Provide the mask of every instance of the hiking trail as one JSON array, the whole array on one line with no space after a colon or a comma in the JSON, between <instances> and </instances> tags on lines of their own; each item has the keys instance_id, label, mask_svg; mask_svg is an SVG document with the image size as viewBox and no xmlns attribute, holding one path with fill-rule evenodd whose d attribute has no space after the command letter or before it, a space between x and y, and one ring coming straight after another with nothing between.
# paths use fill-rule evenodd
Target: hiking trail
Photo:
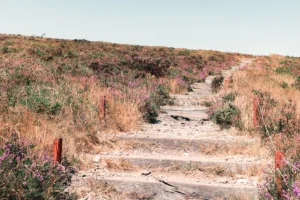
<instances>
[{"instance_id":1,"label":"hiking trail","mask_svg":"<svg viewBox=\"0 0 300 200\"><path fill-rule=\"evenodd\" d=\"M85 155L89 162L90 169L80 171L72 177L72 190L83 188L89 191L85 199L108 199L98 195L93 189L87 189L89 182L99 182L111 185L118 191L138 194L143 197L134 199L152 199L159 200L168 199L172 200L195 199L257 199L257 184L259 180L258 174L261 170L261 166L267 162L258 152L260 138L239 135L237 129L222 129L211 121L206 112L208 108L204 106L205 102L212 100L214 95L211 89L211 83L215 76L208 76L204 82L191 85L192 91L185 94L171 95L177 98L173 106L164 106L156 124L144 124L141 130L127 133L118 134L113 138L117 147L102 153ZM229 78L233 72L253 61L249 59L244 61L228 70L221 71L224 78Z\"/></svg>"}]
</instances>

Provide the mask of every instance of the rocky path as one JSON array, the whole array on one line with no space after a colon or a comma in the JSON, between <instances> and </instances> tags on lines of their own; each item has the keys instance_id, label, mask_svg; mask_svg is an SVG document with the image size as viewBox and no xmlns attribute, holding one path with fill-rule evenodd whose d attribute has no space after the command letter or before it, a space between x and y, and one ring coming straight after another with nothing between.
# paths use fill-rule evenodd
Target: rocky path
<instances>
[{"instance_id":1,"label":"rocky path","mask_svg":"<svg viewBox=\"0 0 300 200\"><path fill-rule=\"evenodd\" d=\"M135 194L134 199L180 200L185 199L256 199L256 186L261 166L266 162L260 153L259 144L259 138L251 138L244 136L239 136L235 129L224 130L210 121L206 112L207 108L203 106L205 101L210 101L213 96L210 86L214 76L209 76L204 83L196 83L191 86L193 91L183 95L175 95L176 101L174 106L164 106L158 124L145 124L141 130L136 132L120 134L114 138L115 148L109 152L104 152L94 155L86 155L87 160L90 160L90 166L88 170L78 172L73 178L72 184L73 188L87 187L88 183L104 183L112 186L118 191ZM252 60L246 60L229 70L221 72L225 78L230 76L235 70ZM99 195L90 188L89 199L113 199ZM117 199L129 199L121 196Z\"/></svg>"}]
</instances>

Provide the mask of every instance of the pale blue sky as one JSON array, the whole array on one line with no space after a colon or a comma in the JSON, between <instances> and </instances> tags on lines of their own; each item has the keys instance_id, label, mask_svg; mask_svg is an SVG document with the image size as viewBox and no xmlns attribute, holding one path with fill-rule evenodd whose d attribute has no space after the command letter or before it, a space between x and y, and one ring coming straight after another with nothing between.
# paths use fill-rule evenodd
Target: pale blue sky
<instances>
[{"instance_id":1,"label":"pale blue sky","mask_svg":"<svg viewBox=\"0 0 300 200\"><path fill-rule=\"evenodd\" d=\"M275 53L289 55L300 56L300 0L106 0L69 0L0 0L0 33L9 33L40 36L44 33L49 37L73 39L77 38L98 41L105 41L118 43L180 47L196 49L208 49L256 54L266 54Z\"/></svg>"}]
</instances>

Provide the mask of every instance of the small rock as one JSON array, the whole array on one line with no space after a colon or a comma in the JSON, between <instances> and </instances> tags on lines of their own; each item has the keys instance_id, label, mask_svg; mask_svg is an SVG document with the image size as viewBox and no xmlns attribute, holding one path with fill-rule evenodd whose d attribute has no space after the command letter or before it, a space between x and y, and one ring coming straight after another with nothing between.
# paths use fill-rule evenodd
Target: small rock
<instances>
[{"instance_id":1,"label":"small rock","mask_svg":"<svg viewBox=\"0 0 300 200\"><path fill-rule=\"evenodd\" d=\"M141 175L146 176L150 175L151 173L151 171L144 170L146 171L142 171L141 174Z\"/></svg>"},{"instance_id":2,"label":"small rock","mask_svg":"<svg viewBox=\"0 0 300 200\"><path fill-rule=\"evenodd\" d=\"M113 153L118 156L121 156L122 154L122 152L116 151Z\"/></svg>"},{"instance_id":3,"label":"small rock","mask_svg":"<svg viewBox=\"0 0 300 200\"><path fill-rule=\"evenodd\" d=\"M232 159L232 156L229 156L225 157L225 160L229 160Z\"/></svg>"},{"instance_id":4,"label":"small rock","mask_svg":"<svg viewBox=\"0 0 300 200\"><path fill-rule=\"evenodd\" d=\"M218 183L221 183L226 184L230 181L226 180L219 180Z\"/></svg>"},{"instance_id":5,"label":"small rock","mask_svg":"<svg viewBox=\"0 0 300 200\"><path fill-rule=\"evenodd\" d=\"M189 155L189 153L184 153L183 156L188 157Z\"/></svg>"},{"instance_id":6,"label":"small rock","mask_svg":"<svg viewBox=\"0 0 300 200\"><path fill-rule=\"evenodd\" d=\"M249 180L245 179L238 179L236 182L236 183L241 184L246 184L250 181Z\"/></svg>"},{"instance_id":7,"label":"small rock","mask_svg":"<svg viewBox=\"0 0 300 200\"><path fill-rule=\"evenodd\" d=\"M101 158L100 155L98 155L93 158L93 162L97 163L98 162L99 162Z\"/></svg>"}]
</instances>

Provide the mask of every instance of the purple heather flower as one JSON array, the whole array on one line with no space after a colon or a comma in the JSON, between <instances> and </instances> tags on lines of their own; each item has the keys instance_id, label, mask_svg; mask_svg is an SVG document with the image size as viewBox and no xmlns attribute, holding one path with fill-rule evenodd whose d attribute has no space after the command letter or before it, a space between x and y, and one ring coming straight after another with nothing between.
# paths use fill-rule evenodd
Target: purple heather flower
<instances>
[{"instance_id":1,"label":"purple heather flower","mask_svg":"<svg viewBox=\"0 0 300 200\"><path fill-rule=\"evenodd\" d=\"M297 181L293 183L292 188L293 192L296 197L300 198L300 181Z\"/></svg>"}]
</instances>

